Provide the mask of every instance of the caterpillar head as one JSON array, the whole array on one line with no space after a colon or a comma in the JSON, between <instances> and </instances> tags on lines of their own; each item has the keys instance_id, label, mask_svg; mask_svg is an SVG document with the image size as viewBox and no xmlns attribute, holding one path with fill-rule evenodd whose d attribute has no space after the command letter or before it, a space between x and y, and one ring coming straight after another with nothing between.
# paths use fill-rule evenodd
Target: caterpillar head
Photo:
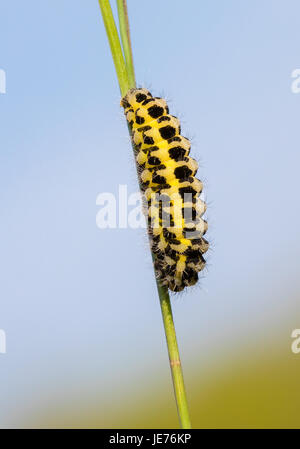
<instances>
[{"instance_id":1,"label":"caterpillar head","mask_svg":"<svg viewBox=\"0 0 300 449\"><path fill-rule=\"evenodd\" d=\"M145 100L152 97L151 93L146 89L143 88L139 89L134 88L129 90L125 96L121 99L121 103L120 104L125 110L129 108L133 108L134 110L138 109L141 103Z\"/></svg>"}]
</instances>

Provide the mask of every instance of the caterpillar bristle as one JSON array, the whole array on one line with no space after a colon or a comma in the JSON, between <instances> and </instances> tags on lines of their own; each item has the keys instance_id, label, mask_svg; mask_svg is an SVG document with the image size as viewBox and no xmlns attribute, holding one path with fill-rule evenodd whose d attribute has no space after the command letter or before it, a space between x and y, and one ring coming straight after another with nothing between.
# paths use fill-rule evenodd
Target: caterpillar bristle
<instances>
[{"instance_id":1,"label":"caterpillar bristle","mask_svg":"<svg viewBox=\"0 0 300 449\"><path fill-rule=\"evenodd\" d=\"M198 169L198 163L189 156L191 146L189 140L181 135L180 122L177 117L170 115L168 105L164 99L154 96L146 89L131 89L121 100L121 105L124 109L126 118L131 130L131 135L134 146L140 184L144 197L143 209L148 219L148 231L153 254L155 259L154 264L156 275L162 285L174 292L180 292L186 287L195 285L198 280L198 274L205 266L205 260L203 255L208 249L209 245L204 236L207 230L207 223L202 217L206 209L206 205L199 197L202 191L202 183L195 176Z\"/></svg>"}]
</instances>

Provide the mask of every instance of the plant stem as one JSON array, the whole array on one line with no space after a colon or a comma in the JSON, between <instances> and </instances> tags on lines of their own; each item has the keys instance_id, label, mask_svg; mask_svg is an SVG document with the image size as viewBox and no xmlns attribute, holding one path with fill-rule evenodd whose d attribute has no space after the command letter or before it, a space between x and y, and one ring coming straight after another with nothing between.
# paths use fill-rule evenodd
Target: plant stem
<instances>
[{"instance_id":1,"label":"plant stem","mask_svg":"<svg viewBox=\"0 0 300 449\"><path fill-rule=\"evenodd\" d=\"M117 0L118 12L120 27L120 31L125 59L125 64L117 31L109 2L109 0L99 0L105 26L109 41L112 54L116 69L122 96L124 96L130 88L135 87L135 79L133 62L126 0ZM184 429L190 429L191 425L188 408L182 370L179 353L169 294L167 288L163 286L156 280L167 344L171 371L178 413L181 427ZM153 260L155 255L152 253ZM126 73L124 76L124 67Z\"/></svg>"},{"instance_id":2,"label":"plant stem","mask_svg":"<svg viewBox=\"0 0 300 449\"><path fill-rule=\"evenodd\" d=\"M109 43L116 71L121 93L122 97L126 94L129 89L129 83L128 76L120 42L117 30L111 8L109 0L99 0L99 3Z\"/></svg>"},{"instance_id":3,"label":"plant stem","mask_svg":"<svg viewBox=\"0 0 300 449\"><path fill-rule=\"evenodd\" d=\"M135 77L133 59L131 43L130 35L129 22L128 17L127 4L126 0L117 0L118 13L119 19L120 33L123 49L125 59L125 63L127 71L129 83L130 88L135 87Z\"/></svg>"},{"instance_id":4,"label":"plant stem","mask_svg":"<svg viewBox=\"0 0 300 449\"><path fill-rule=\"evenodd\" d=\"M161 308L167 344L174 389L178 414L181 426L184 429L191 429L191 424L188 407L184 382L182 369L174 324L170 298L167 289L161 286L157 280L157 285Z\"/></svg>"}]
</instances>

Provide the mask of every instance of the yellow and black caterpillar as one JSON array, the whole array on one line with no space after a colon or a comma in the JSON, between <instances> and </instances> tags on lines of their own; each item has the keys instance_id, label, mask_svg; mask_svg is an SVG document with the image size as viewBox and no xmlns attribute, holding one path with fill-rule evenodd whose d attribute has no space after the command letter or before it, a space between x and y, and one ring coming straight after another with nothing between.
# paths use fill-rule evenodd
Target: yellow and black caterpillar
<instances>
[{"instance_id":1,"label":"yellow and black caterpillar","mask_svg":"<svg viewBox=\"0 0 300 449\"><path fill-rule=\"evenodd\" d=\"M208 249L208 242L203 236L207 229L207 222L201 218L206 209L206 204L198 197L202 191L202 183L195 177L198 167L197 162L189 156L190 148L190 141L181 135L180 121L170 114L165 99L153 97L147 89L131 89L121 100L130 129L136 155L140 185L146 200L146 213L148 217L148 230L155 259L155 270L161 284L176 292L183 290L187 286L194 285L198 279L198 273L205 267L205 260L203 255Z\"/></svg>"}]
</instances>

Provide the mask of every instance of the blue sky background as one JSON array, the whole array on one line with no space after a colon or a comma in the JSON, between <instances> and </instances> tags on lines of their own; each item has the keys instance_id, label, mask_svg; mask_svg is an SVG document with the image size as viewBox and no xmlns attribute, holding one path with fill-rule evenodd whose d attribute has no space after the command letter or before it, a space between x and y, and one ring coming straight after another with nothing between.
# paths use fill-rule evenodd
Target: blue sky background
<instances>
[{"instance_id":1,"label":"blue sky background","mask_svg":"<svg viewBox=\"0 0 300 449\"><path fill-rule=\"evenodd\" d=\"M5 70L7 79L6 94L0 94L0 197L1 209L0 234L0 328L6 330L7 354L0 354L0 426L38 425L40 411L83 398L95 402L95 409L111 397L111 409L118 407L126 395L137 395L149 387L150 377L165 386L163 395L172 396L162 323L146 236L141 229L101 230L96 227L96 196L102 192L118 192L118 184L127 184L129 193L138 189L126 124L119 106L119 90L97 1L55 0L41 2L31 0L2 2L0 9L0 68ZM199 177L204 180L208 209L210 250L207 270L198 287L172 299L187 385L197 366L213 366L219 359L250 343L263 351L265 342L277 337L289 355L292 329L300 327L299 290L300 221L299 200L299 123L300 95L291 93L292 71L300 67L299 44L300 3L295 0L241 0L164 1L140 2L128 0L137 83L168 99L171 112L182 120L182 130L192 141L192 155L200 161Z\"/></svg>"}]
</instances>

